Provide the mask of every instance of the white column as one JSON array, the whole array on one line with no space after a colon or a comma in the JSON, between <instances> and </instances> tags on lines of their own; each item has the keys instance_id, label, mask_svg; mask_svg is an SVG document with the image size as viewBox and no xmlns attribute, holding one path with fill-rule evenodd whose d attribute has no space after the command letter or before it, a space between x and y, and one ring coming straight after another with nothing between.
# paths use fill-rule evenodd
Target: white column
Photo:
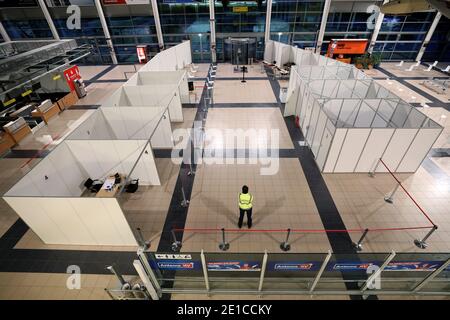
<instances>
[{"instance_id":1,"label":"white column","mask_svg":"<svg viewBox=\"0 0 450 320\"><path fill-rule=\"evenodd\" d=\"M209 0L210 23L210 41L211 59L212 63L216 63L216 42L215 21L215 0Z\"/></svg>"},{"instance_id":2,"label":"white column","mask_svg":"<svg viewBox=\"0 0 450 320\"><path fill-rule=\"evenodd\" d=\"M442 15L439 11L438 11L430 28L428 31L415 60L417 62L421 61L422 57L426 50L427 45L428 45L439 22Z\"/></svg>"},{"instance_id":3,"label":"white column","mask_svg":"<svg viewBox=\"0 0 450 320\"><path fill-rule=\"evenodd\" d=\"M323 14L320 27L319 32L317 39L316 49L315 52L320 54L321 49L325 32L326 28L327 21L331 3L331 0L326 0L324 4Z\"/></svg>"},{"instance_id":4,"label":"white column","mask_svg":"<svg viewBox=\"0 0 450 320\"><path fill-rule=\"evenodd\" d=\"M98 14L102 27L106 40L108 48L109 48L113 64L118 64L118 61L115 53L113 44L106 21L103 10L100 0L94 0L95 4Z\"/></svg>"},{"instance_id":5,"label":"white column","mask_svg":"<svg viewBox=\"0 0 450 320\"><path fill-rule=\"evenodd\" d=\"M271 22L272 4L272 0L267 0L266 3L267 7L266 11L266 15L265 34L265 43L267 43L270 39L270 32Z\"/></svg>"},{"instance_id":6,"label":"white column","mask_svg":"<svg viewBox=\"0 0 450 320\"><path fill-rule=\"evenodd\" d=\"M368 52L371 53L373 52L373 49L376 43L380 29L381 29L382 23L384 19L384 13L381 12L381 9L378 14L377 20L376 20L370 43L369 44ZM389 2L389 0L384 0L383 5Z\"/></svg>"},{"instance_id":7,"label":"white column","mask_svg":"<svg viewBox=\"0 0 450 320\"><path fill-rule=\"evenodd\" d=\"M38 0L40 6L43 13L48 24L54 39L56 40L60 40L60 38L57 31L50 14L44 1L45 0Z\"/></svg>"},{"instance_id":8,"label":"white column","mask_svg":"<svg viewBox=\"0 0 450 320\"><path fill-rule=\"evenodd\" d=\"M6 31L6 30L0 20L0 33L5 42L10 42L11 40L9 36Z\"/></svg>"},{"instance_id":9,"label":"white column","mask_svg":"<svg viewBox=\"0 0 450 320\"><path fill-rule=\"evenodd\" d=\"M158 7L157 0L151 0L151 2L153 13L156 29L159 47L160 51L164 50L164 40L163 36L162 31L160 20Z\"/></svg>"}]
</instances>

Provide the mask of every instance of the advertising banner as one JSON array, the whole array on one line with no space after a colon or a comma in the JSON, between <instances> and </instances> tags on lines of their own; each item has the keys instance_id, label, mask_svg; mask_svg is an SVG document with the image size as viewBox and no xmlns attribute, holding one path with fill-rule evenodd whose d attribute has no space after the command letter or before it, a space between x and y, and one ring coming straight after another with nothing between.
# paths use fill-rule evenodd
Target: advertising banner
<instances>
[{"instance_id":1,"label":"advertising banner","mask_svg":"<svg viewBox=\"0 0 450 320\"><path fill-rule=\"evenodd\" d=\"M261 266L259 262L254 262L232 261L225 261L223 262L208 262L207 265L208 271L261 271Z\"/></svg>"}]
</instances>

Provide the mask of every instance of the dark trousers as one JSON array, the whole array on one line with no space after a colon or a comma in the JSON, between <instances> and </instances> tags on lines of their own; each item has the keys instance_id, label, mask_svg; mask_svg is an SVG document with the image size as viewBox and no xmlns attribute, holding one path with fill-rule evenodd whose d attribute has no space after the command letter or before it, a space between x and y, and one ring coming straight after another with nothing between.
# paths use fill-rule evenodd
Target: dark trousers
<instances>
[{"instance_id":1,"label":"dark trousers","mask_svg":"<svg viewBox=\"0 0 450 320\"><path fill-rule=\"evenodd\" d=\"M240 213L238 225L240 227L242 227L245 211L247 214L247 224L249 228L252 226L252 208L248 209L241 209L240 207Z\"/></svg>"}]
</instances>

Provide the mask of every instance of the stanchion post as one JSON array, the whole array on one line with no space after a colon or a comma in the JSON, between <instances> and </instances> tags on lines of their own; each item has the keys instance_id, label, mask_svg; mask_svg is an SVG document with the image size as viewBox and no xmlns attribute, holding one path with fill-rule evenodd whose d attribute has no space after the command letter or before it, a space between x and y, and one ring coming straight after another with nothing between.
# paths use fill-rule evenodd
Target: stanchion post
<instances>
[{"instance_id":1,"label":"stanchion post","mask_svg":"<svg viewBox=\"0 0 450 320\"><path fill-rule=\"evenodd\" d=\"M125 281L125 280L121 274L115 270L114 266L112 265L108 266L105 268L115 275L121 284L121 289L124 290L129 289L130 287L129 283Z\"/></svg>"},{"instance_id":2,"label":"stanchion post","mask_svg":"<svg viewBox=\"0 0 450 320\"><path fill-rule=\"evenodd\" d=\"M363 247L362 243L366 236L369 231L369 230L370 229L366 228L363 233L358 242L356 243L352 243L354 247L356 250L357 251L361 251Z\"/></svg>"},{"instance_id":3,"label":"stanchion post","mask_svg":"<svg viewBox=\"0 0 450 320\"><path fill-rule=\"evenodd\" d=\"M181 190L183 199L181 203L181 206L184 207L188 207L189 203L189 200L186 199L185 190L184 192L184 188L182 185Z\"/></svg>"},{"instance_id":4,"label":"stanchion post","mask_svg":"<svg viewBox=\"0 0 450 320\"><path fill-rule=\"evenodd\" d=\"M372 177L376 176L375 175L375 173L381 161L381 158L379 158L375 166L371 172L369 172L369 176Z\"/></svg>"},{"instance_id":5,"label":"stanchion post","mask_svg":"<svg viewBox=\"0 0 450 320\"><path fill-rule=\"evenodd\" d=\"M290 227L288 230L287 228L287 233L285 241L280 244L280 248L281 250L286 252L290 250L291 249L291 245L289 243L289 239L291 231Z\"/></svg>"},{"instance_id":6,"label":"stanchion post","mask_svg":"<svg viewBox=\"0 0 450 320\"><path fill-rule=\"evenodd\" d=\"M385 196L384 198L385 202L387 202L391 204L394 202L394 196L397 190L400 185L400 183L397 183L397 184L393 190L390 194Z\"/></svg>"},{"instance_id":7,"label":"stanchion post","mask_svg":"<svg viewBox=\"0 0 450 320\"><path fill-rule=\"evenodd\" d=\"M431 230L427 233L423 239L419 240L420 239L416 239L415 238L414 243L418 248L425 249L429 246L428 245L426 242L427 239L431 236L433 232L437 230L438 227L435 225L434 225Z\"/></svg>"},{"instance_id":8,"label":"stanchion post","mask_svg":"<svg viewBox=\"0 0 450 320\"><path fill-rule=\"evenodd\" d=\"M226 242L225 233L225 229L223 228L221 229L222 233L222 243L219 244L219 249L223 251L227 251L229 249L230 245L230 244Z\"/></svg>"},{"instance_id":9,"label":"stanchion post","mask_svg":"<svg viewBox=\"0 0 450 320\"><path fill-rule=\"evenodd\" d=\"M176 234L174 229L172 229L171 232L173 238L173 242L171 247L172 251L177 252L181 249L182 245L181 241L178 241L176 237Z\"/></svg>"},{"instance_id":10,"label":"stanchion post","mask_svg":"<svg viewBox=\"0 0 450 320\"><path fill-rule=\"evenodd\" d=\"M150 241L145 241L145 239L140 228L135 229L137 230L138 240L140 244L144 249L145 250L149 248L150 246Z\"/></svg>"}]
</instances>

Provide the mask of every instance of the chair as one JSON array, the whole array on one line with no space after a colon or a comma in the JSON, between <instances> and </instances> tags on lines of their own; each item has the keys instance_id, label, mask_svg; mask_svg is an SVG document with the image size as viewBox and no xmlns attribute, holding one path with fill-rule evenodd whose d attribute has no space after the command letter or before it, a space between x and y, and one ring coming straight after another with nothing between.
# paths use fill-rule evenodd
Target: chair
<instances>
[{"instance_id":1,"label":"chair","mask_svg":"<svg viewBox=\"0 0 450 320\"><path fill-rule=\"evenodd\" d=\"M115 184L120 184L121 182L121 177L119 173L117 173L114 175L115 179Z\"/></svg>"},{"instance_id":2,"label":"chair","mask_svg":"<svg viewBox=\"0 0 450 320\"><path fill-rule=\"evenodd\" d=\"M97 193L101 188L103 184L104 183L99 180L93 180L90 178L89 178L85 181L84 185L89 191L93 193Z\"/></svg>"},{"instance_id":3,"label":"chair","mask_svg":"<svg viewBox=\"0 0 450 320\"><path fill-rule=\"evenodd\" d=\"M128 193L134 193L138 190L139 180L140 179L133 179L135 180L131 180L129 184L125 187L125 191Z\"/></svg>"}]
</instances>

